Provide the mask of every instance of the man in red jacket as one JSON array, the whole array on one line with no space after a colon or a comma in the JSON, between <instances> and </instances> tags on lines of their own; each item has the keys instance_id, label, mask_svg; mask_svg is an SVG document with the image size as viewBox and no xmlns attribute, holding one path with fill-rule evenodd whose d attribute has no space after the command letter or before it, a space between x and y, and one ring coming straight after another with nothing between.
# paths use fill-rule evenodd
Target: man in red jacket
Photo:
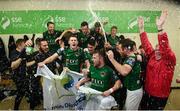
<instances>
[{"instance_id":1,"label":"man in red jacket","mask_svg":"<svg viewBox=\"0 0 180 111\"><path fill-rule=\"evenodd\" d=\"M167 17L167 11L162 11L160 18L157 18L156 23L158 30L158 44L154 50L151 44L148 39L146 32L144 32L144 21L142 17L141 16L138 20L139 29L140 33L140 37L141 43L145 51L145 52L149 59L148 61L146 73L145 87L146 97L147 101L146 99L147 104L146 109L151 110L160 110L164 109L165 106L169 95L170 93L170 89L173 75L176 63L176 59L175 55L171 49L169 45L169 43L167 35L164 31L163 33L163 24L164 24Z\"/></svg>"}]
</instances>

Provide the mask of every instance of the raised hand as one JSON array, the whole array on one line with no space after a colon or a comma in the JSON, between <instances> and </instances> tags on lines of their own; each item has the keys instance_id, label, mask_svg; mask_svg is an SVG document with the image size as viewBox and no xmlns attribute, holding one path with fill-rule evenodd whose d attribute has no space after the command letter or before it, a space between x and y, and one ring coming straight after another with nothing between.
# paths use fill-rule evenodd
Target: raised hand
<instances>
[{"instance_id":1,"label":"raised hand","mask_svg":"<svg viewBox=\"0 0 180 111\"><path fill-rule=\"evenodd\" d=\"M158 16L156 19L156 23L158 30L161 30L163 26L163 24L164 24L168 14L167 10L163 10L161 13L160 19Z\"/></svg>"},{"instance_id":2,"label":"raised hand","mask_svg":"<svg viewBox=\"0 0 180 111\"><path fill-rule=\"evenodd\" d=\"M110 49L109 51L105 53L107 54L109 61L110 59L110 61L114 59L114 54Z\"/></svg>"},{"instance_id":3,"label":"raised hand","mask_svg":"<svg viewBox=\"0 0 180 111\"><path fill-rule=\"evenodd\" d=\"M58 38L54 41L57 41L55 42L59 44L61 48L64 48L65 47L64 42L61 38L60 36L59 38Z\"/></svg>"},{"instance_id":4,"label":"raised hand","mask_svg":"<svg viewBox=\"0 0 180 111\"><path fill-rule=\"evenodd\" d=\"M138 17L138 24L140 33L144 32L144 21L143 17L139 16L141 17Z\"/></svg>"},{"instance_id":5,"label":"raised hand","mask_svg":"<svg viewBox=\"0 0 180 111\"><path fill-rule=\"evenodd\" d=\"M60 40L59 41L60 47L63 48L65 47L64 41Z\"/></svg>"},{"instance_id":6,"label":"raised hand","mask_svg":"<svg viewBox=\"0 0 180 111\"><path fill-rule=\"evenodd\" d=\"M58 43L59 41L60 40L63 38L61 36L57 38L56 37L55 42Z\"/></svg>"},{"instance_id":7,"label":"raised hand","mask_svg":"<svg viewBox=\"0 0 180 111\"><path fill-rule=\"evenodd\" d=\"M27 46L32 46L33 44L32 40L27 40L25 44Z\"/></svg>"},{"instance_id":8,"label":"raised hand","mask_svg":"<svg viewBox=\"0 0 180 111\"><path fill-rule=\"evenodd\" d=\"M108 48L112 48L112 47L109 42L106 42L104 45L104 47L108 49Z\"/></svg>"}]
</instances>

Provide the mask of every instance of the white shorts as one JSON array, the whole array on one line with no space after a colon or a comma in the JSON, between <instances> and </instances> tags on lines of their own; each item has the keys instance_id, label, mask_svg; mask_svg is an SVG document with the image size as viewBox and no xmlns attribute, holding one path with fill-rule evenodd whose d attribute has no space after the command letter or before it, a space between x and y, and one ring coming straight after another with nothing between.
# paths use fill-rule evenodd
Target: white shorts
<instances>
[{"instance_id":1,"label":"white shorts","mask_svg":"<svg viewBox=\"0 0 180 111\"><path fill-rule=\"evenodd\" d=\"M138 110L139 106L140 103L143 95L143 89L141 88L133 91L127 90L127 95L124 109L127 110Z\"/></svg>"}]
</instances>

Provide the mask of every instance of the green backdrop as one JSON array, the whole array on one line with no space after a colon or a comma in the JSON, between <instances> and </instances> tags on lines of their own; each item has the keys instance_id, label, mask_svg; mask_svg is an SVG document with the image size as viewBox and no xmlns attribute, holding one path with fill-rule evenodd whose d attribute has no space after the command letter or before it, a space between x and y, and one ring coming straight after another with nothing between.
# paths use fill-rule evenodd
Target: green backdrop
<instances>
[{"instance_id":1,"label":"green backdrop","mask_svg":"<svg viewBox=\"0 0 180 111\"><path fill-rule=\"evenodd\" d=\"M80 24L82 21L86 21L90 24L93 24L93 20L94 22L95 20L90 12L86 10L25 10L21 11L0 11L0 34L23 34L40 33L44 32L46 29L46 22L51 21L55 22L57 31L58 30L62 30L70 27L79 28L80 28ZM155 18L160 15L160 11L112 11L107 10L103 11L95 11L95 12L102 22L103 21L108 21L108 24L104 27L106 31L109 31L112 25L116 25L118 28L119 32L124 33L134 33L138 32L137 23L137 17L139 16L143 16L145 21L145 27L146 31L152 33L157 32L157 30L155 24Z\"/></svg>"}]
</instances>

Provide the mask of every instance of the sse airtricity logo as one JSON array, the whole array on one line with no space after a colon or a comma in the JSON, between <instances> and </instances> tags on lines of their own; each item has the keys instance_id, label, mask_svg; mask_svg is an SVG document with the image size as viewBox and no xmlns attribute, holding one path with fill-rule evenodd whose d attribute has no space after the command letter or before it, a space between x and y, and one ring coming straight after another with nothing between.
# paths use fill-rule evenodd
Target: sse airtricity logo
<instances>
[{"instance_id":1,"label":"sse airtricity logo","mask_svg":"<svg viewBox=\"0 0 180 111\"><path fill-rule=\"evenodd\" d=\"M7 28L10 24L10 19L7 17L5 16L1 18L0 24L3 29L6 30Z\"/></svg>"},{"instance_id":2,"label":"sse airtricity logo","mask_svg":"<svg viewBox=\"0 0 180 111\"><path fill-rule=\"evenodd\" d=\"M65 77L60 81L63 86L66 90L68 90L74 86L74 81L73 77L69 75L65 75Z\"/></svg>"}]
</instances>

